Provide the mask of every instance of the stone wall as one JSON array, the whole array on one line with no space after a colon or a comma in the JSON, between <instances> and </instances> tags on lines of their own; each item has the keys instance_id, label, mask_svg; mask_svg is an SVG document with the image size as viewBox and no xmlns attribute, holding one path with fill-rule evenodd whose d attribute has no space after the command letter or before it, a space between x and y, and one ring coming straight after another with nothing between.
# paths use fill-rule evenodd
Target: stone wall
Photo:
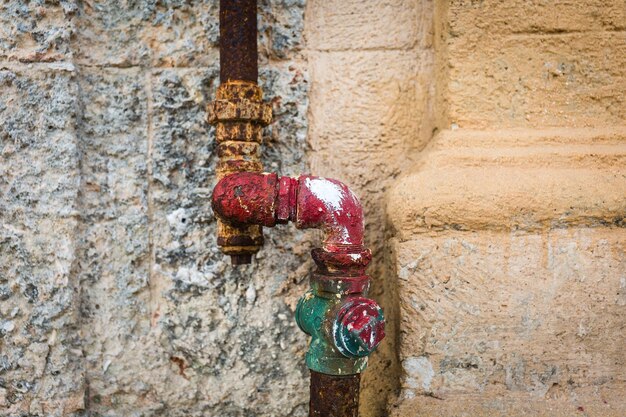
<instances>
[{"instance_id":1,"label":"stone wall","mask_svg":"<svg viewBox=\"0 0 626 417\"><path fill-rule=\"evenodd\" d=\"M305 289L311 237L288 227L273 231L256 265L234 270L216 248L214 218L207 200L215 180L214 138L204 110L218 83L217 1L15 1L0 5L0 118L1 188L0 217L0 415L189 416L306 415L308 375L303 358L306 340L292 319L295 300ZM304 1L260 1L261 81L275 112L275 122L268 131L264 155L265 167L288 174L305 171L308 89L306 62L302 54Z\"/></svg>"},{"instance_id":2,"label":"stone wall","mask_svg":"<svg viewBox=\"0 0 626 417\"><path fill-rule=\"evenodd\" d=\"M626 117L624 110L626 4L622 1L544 1L320 0L259 0L259 40L261 80L276 120L267 130L263 156L266 169L290 175L306 172L340 179L351 185L365 205L367 243L373 250L373 295L386 309L388 335L363 377L361 401L362 417L437 415L625 415L625 275L624 219ZM215 181L214 135L204 111L218 84L218 9L216 0L145 0L139 1L9 0L0 7L0 416L306 416L309 374L304 364L306 338L292 321L296 300L305 290L318 234L283 226L266 232L266 244L253 265L234 269L215 246L215 220L207 200Z\"/></svg>"},{"instance_id":3,"label":"stone wall","mask_svg":"<svg viewBox=\"0 0 626 417\"><path fill-rule=\"evenodd\" d=\"M573 416L621 416L626 414L626 357L624 284L626 269L624 215L626 211L626 103L625 2L510 1L437 1L433 33L437 71L437 133L414 164L387 194L387 214L393 237L389 240L398 288L400 335L397 348L401 363L401 394L391 413L395 416Z\"/></svg>"}]
</instances>

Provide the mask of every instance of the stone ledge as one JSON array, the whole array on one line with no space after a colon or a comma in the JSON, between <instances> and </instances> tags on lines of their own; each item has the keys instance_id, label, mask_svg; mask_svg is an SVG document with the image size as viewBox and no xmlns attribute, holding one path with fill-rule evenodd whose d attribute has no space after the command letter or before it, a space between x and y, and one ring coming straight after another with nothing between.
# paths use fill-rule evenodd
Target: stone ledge
<instances>
[{"instance_id":1,"label":"stone ledge","mask_svg":"<svg viewBox=\"0 0 626 417\"><path fill-rule=\"evenodd\" d=\"M578 415L583 416L622 417L626 411L626 406L615 401L622 396L624 387L620 386L613 389L602 389L597 392L589 392L584 395L574 399L564 397L551 399L544 399L522 394L501 396L469 395L456 395L452 398L438 398L427 396L418 396L412 399L405 399L390 408L390 417L450 416L513 417L519 416L532 417L569 417Z\"/></svg>"},{"instance_id":2,"label":"stone ledge","mask_svg":"<svg viewBox=\"0 0 626 417\"><path fill-rule=\"evenodd\" d=\"M442 230L536 230L576 226L625 226L626 211L626 126L601 129L575 129L479 131L444 131L437 136L420 161L418 170L400 179L387 195L387 216L399 240L409 240L413 234Z\"/></svg>"}]
</instances>

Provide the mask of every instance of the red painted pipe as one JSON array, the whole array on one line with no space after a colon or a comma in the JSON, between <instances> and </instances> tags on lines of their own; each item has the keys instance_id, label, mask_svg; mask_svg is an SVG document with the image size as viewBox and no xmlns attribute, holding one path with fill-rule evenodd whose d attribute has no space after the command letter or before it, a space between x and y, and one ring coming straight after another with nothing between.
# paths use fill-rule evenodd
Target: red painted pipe
<instances>
[{"instance_id":1,"label":"red painted pipe","mask_svg":"<svg viewBox=\"0 0 626 417\"><path fill-rule=\"evenodd\" d=\"M369 251L363 247L364 228L362 207L357 197L346 185L336 180L306 175L297 178L281 177L274 173L266 174L244 172L228 175L219 182L213 191L212 202L213 209L219 218L234 225L245 225L254 224L271 227L278 223L295 222L298 229L317 228L324 232L323 247L325 252L343 254L338 261L353 266L366 265L369 261Z\"/></svg>"},{"instance_id":2,"label":"red painted pipe","mask_svg":"<svg viewBox=\"0 0 626 417\"><path fill-rule=\"evenodd\" d=\"M234 226L257 225L272 227L279 223L294 222L298 229L314 228L321 229L324 235L322 248L313 249L312 255L318 267L312 278L319 290L341 296L337 291L340 286L346 294L363 294L369 287L369 278L364 272L371 259L371 252L363 246L364 231L363 210L358 198L345 184L333 179L304 175L295 178L281 177L273 173L265 174L249 172L232 173L221 179L215 187L212 196L212 206L215 213L221 220ZM358 413L358 403L360 374L348 375L326 375L311 370L311 384L310 417L356 417ZM380 309L374 301L358 296L338 314L344 327L357 335L371 352L384 336L384 323L380 319L374 329L371 325L372 319L380 314ZM338 345L339 353L349 358L349 353L343 352Z\"/></svg>"}]
</instances>

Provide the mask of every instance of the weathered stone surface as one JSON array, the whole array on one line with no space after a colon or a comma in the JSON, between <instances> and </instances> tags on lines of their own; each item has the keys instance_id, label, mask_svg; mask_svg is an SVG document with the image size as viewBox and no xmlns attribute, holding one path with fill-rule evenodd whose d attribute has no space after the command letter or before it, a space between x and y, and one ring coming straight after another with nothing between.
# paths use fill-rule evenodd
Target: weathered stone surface
<instances>
[{"instance_id":1,"label":"weathered stone surface","mask_svg":"<svg viewBox=\"0 0 626 417\"><path fill-rule=\"evenodd\" d=\"M109 65L123 67L136 65L160 67L209 67L218 64L219 26L219 0L159 1L144 0L133 2L99 0L80 4L80 18L77 25L80 41L74 53L79 62L90 65ZM292 58L301 47L304 20L303 16L305 2L301 0L259 0L259 48L261 62L266 63L268 58L281 59Z\"/></svg>"},{"instance_id":2,"label":"weathered stone surface","mask_svg":"<svg viewBox=\"0 0 626 417\"><path fill-rule=\"evenodd\" d=\"M81 207L84 219L79 274L83 294L81 306L83 321L84 348L89 386L88 410L98 413L104 407L112 416L127 402L149 393L150 374L137 371L136 366L152 359L140 347L150 346L148 335L150 329L149 304L149 241L147 168L146 157L148 149L147 131L148 107L144 75L135 69L89 70L82 71L80 83L82 112L80 123L82 159L82 192Z\"/></svg>"},{"instance_id":3,"label":"weathered stone surface","mask_svg":"<svg viewBox=\"0 0 626 417\"><path fill-rule=\"evenodd\" d=\"M390 188L386 201L393 246L389 256L395 268L398 295L399 343L402 389L397 402L389 410L392 416L572 416L623 416L626 412L624 362L624 274L626 270L624 239L626 136L624 106L624 1L549 2L488 0L436 2L434 32L436 80L437 132L411 168Z\"/></svg>"},{"instance_id":4,"label":"weathered stone surface","mask_svg":"<svg viewBox=\"0 0 626 417\"><path fill-rule=\"evenodd\" d=\"M570 129L474 131L463 130L443 131L435 138L419 171L406 175L402 182L388 193L388 213L395 236L402 240L409 240L417 234L427 234L444 230L544 230L549 228L608 225L624 226L626 183L624 179L624 162L626 158L626 128L620 126L602 129Z\"/></svg>"},{"instance_id":5,"label":"weathered stone surface","mask_svg":"<svg viewBox=\"0 0 626 417\"><path fill-rule=\"evenodd\" d=\"M303 0L259 0L259 17L258 22L260 59L261 63L266 63L268 58L273 59L288 59L293 60L294 54L300 52L303 46L304 20L304 12L307 1Z\"/></svg>"},{"instance_id":6,"label":"weathered stone surface","mask_svg":"<svg viewBox=\"0 0 626 417\"><path fill-rule=\"evenodd\" d=\"M445 95L451 124L456 124L462 128L575 126L580 127L622 123L626 118L626 105L623 92L626 88L626 71L623 58L626 54L625 9L623 0L607 1L588 1L584 5L568 2L553 2L549 3L520 1L494 2L451 2L448 10L449 22L444 33L446 69L449 79Z\"/></svg>"},{"instance_id":7,"label":"weathered stone surface","mask_svg":"<svg viewBox=\"0 0 626 417\"><path fill-rule=\"evenodd\" d=\"M218 43L217 1L179 2L30 2L14 1L2 6L1 57L12 61L35 62L35 66L17 63L1 70L2 187L0 257L0 415L67 415L83 412L96 416L212 415L227 416L306 416L308 375L304 362L306 338L293 321L294 304L307 285L312 235L289 228L273 230L255 266L233 269L215 245L215 222L208 200L215 181L214 137L204 112L218 82ZM261 81L274 108L275 121L267 130L263 157L267 169L293 175L306 170L305 150L308 82L301 49L304 2L260 1ZM40 61L67 61L47 65Z\"/></svg>"},{"instance_id":8,"label":"weathered stone surface","mask_svg":"<svg viewBox=\"0 0 626 417\"><path fill-rule=\"evenodd\" d=\"M25 63L32 62L46 62L67 60L72 56L70 44L72 35L74 31L73 18L77 10L77 2L73 0L55 0L51 1L39 0L33 1L17 0L4 2L0 7L0 57Z\"/></svg>"},{"instance_id":9,"label":"weathered stone surface","mask_svg":"<svg viewBox=\"0 0 626 417\"><path fill-rule=\"evenodd\" d=\"M442 408L453 414L460 395L466 395L478 415L550 415L550 409L575 413L579 407L595 410L591 415L622 415L626 409L623 396L613 394L624 390L624 311L626 304L623 273L626 267L625 228L580 228L552 230L546 233L457 232L452 231L434 236L423 235L405 243L395 242L403 335L400 352L404 374L403 381L404 415L429 415L431 404L422 405L423 395L438 398ZM524 397L531 407L514 410Z\"/></svg>"},{"instance_id":10,"label":"weathered stone surface","mask_svg":"<svg viewBox=\"0 0 626 417\"><path fill-rule=\"evenodd\" d=\"M600 0L585 0L584 4L565 0L559 0L548 2L539 1L509 0L505 2L496 0L485 0L477 2L458 0L450 0L449 5L449 18L451 33L455 36L463 37L472 32L477 35L487 38L494 33L503 34L557 33L580 32L615 31L626 29L626 11L623 1L617 0L606 1Z\"/></svg>"},{"instance_id":11,"label":"weathered stone surface","mask_svg":"<svg viewBox=\"0 0 626 417\"><path fill-rule=\"evenodd\" d=\"M213 0L183 1L156 1L142 0L136 2L114 1L97 1L81 3L79 20L77 24L78 42L75 53L79 62L90 65L107 65L126 67L135 65L154 66L192 66L209 66L215 63L218 58L217 43L219 36L218 10L219 2Z\"/></svg>"},{"instance_id":12,"label":"weathered stone surface","mask_svg":"<svg viewBox=\"0 0 626 417\"><path fill-rule=\"evenodd\" d=\"M355 0L330 0L310 3L309 11L315 18L311 20L310 37L311 46L318 50L344 50L348 51L370 49L411 49L418 41L417 32L422 29L415 23L422 8L418 1L408 0L390 0L382 2L366 2Z\"/></svg>"},{"instance_id":13,"label":"weathered stone surface","mask_svg":"<svg viewBox=\"0 0 626 417\"><path fill-rule=\"evenodd\" d=\"M80 155L75 127L77 106L76 99L76 79L73 68L28 70L5 67L0 70L0 83L3 92L0 101L0 254L0 404L3 415L70 415L83 408L84 382L78 311L80 290L75 279L78 239L76 232L79 222L77 200L80 189L79 163Z\"/></svg>"},{"instance_id":14,"label":"weathered stone surface","mask_svg":"<svg viewBox=\"0 0 626 417\"><path fill-rule=\"evenodd\" d=\"M382 2L259 0L259 40L261 78L276 119L266 131L263 158L266 170L292 175L307 171L343 180L362 198L367 214L367 239L376 256L369 270L375 282L372 293L384 306L390 333L362 379L361 416L383 417L387 399L401 383L402 395L393 415L624 416L623 306L624 302L623 192L624 134L624 1L469 1L391 0ZM308 375L303 359L306 339L292 321L293 309L312 267L309 252L317 236L285 226L266 232L267 242L255 265L233 269L215 247L215 221L207 200L215 180L214 140L204 109L218 82L218 0L141 0L137 1L9 0L0 10L0 416L306 416ZM395 340L403 361L397 364Z\"/></svg>"}]
</instances>

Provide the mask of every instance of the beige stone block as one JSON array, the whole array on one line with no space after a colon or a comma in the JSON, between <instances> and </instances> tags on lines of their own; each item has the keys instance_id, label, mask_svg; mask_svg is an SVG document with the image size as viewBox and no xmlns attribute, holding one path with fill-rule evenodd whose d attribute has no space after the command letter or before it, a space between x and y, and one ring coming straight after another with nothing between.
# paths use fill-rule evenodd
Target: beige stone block
<instances>
[{"instance_id":1,"label":"beige stone block","mask_svg":"<svg viewBox=\"0 0 626 417\"><path fill-rule=\"evenodd\" d=\"M623 384L616 387L597 388L582 390L589 393L575 400L563 398L561 394L556 394L556 398L545 399L530 397L526 395L488 396L478 395L457 395L453 401L427 396L421 396L411 399L407 399L391 407L390 417L420 417L443 416L468 417L515 417L519 416L532 417L562 417L583 416L606 417L622 417L626 412L623 406L611 400L622 398L625 388Z\"/></svg>"},{"instance_id":2,"label":"beige stone block","mask_svg":"<svg viewBox=\"0 0 626 417\"><path fill-rule=\"evenodd\" d=\"M388 194L387 213L396 236L403 240L411 239L415 234L444 230L539 230L556 227L611 225L623 225L626 208L626 182L624 178L624 160L626 156L625 133L622 127L596 131L587 129L478 131L445 131L435 139L430 151L424 155L420 169L398 181Z\"/></svg>"},{"instance_id":3,"label":"beige stone block","mask_svg":"<svg viewBox=\"0 0 626 417\"><path fill-rule=\"evenodd\" d=\"M622 32L604 32L549 34L516 34L502 35L473 31L464 36L448 38L449 81L448 86L449 116L450 122L464 128L542 127L557 126L579 127L612 124L622 124L626 118L626 65L626 34Z\"/></svg>"},{"instance_id":4,"label":"beige stone block","mask_svg":"<svg viewBox=\"0 0 626 417\"><path fill-rule=\"evenodd\" d=\"M410 399L424 394L439 399L449 411L459 402L458 395L474 396L483 410L493 407L496 414L482 413L467 415L525 415L523 409L516 410L510 405L524 401L531 403L531 415L549 415L550 400L557 400L557 408L573 411L592 402L595 411L589 415L609 415L616 410L626 410L625 396L599 394L623 389L626 378L625 326L626 298L626 228L582 228L577 229L557 229L534 233L521 232L451 231L432 236L422 235L405 242L395 241L396 260L400 299L402 337L400 344L400 356L403 368L403 398ZM418 413L401 415L430 415Z\"/></svg>"},{"instance_id":5,"label":"beige stone block","mask_svg":"<svg viewBox=\"0 0 626 417\"><path fill-rule=\"evenodd\" d=\"M309 24L307 31L307 42L311 48L321 50L354 50L384 48L410 48L416 41L417 27L415 23L420 6L418 0L392 0L380 1L334 0L332 1L313 1L308 3L307 13Z\"/></svg>"},{"instance_id":6,"label":"beige stone block","mask_svg":"<svg viewBox=\"0 0 626 417\"><path fill-rule=\"evenodd\" d=\"M422 156L414 172L399 180L387 195L387 213L394 233L392 257L398 284L400 330L399 349L402 368L402 394L391 415L397 416L522 416L562 416L583 412L591 416L620 416L624 414L625 362L626 250L624 161L626 154L624 127L616 126L599 129L513 129L486 131L450 130L441 132Z\"/></svg>"},{"instance_id":7,"label":"beige stone block","mask_svg":"<svg viewBox=\"0 0 626 417\"><path fill-rule=\"evenodd\" d=\"M405 153L407 148L407 138L412 137L417 127L417 110L412 105L415 99L417 81L415 67L415 59L412 53L397 51L365 51L353 52L316 53L312 57L312 75L314 82L311 91L310 117L313 121L310 130L310 140L316 152L312 156L312 167L343 166L355 167L364 163L371 167L377 163L386 162ZM341 163L331 161L341 159Z\"/></svg>"},{"instance_id":8,"label":"beige stone block","mask_svg":"<svg viewBox=\"0 0 626 417\"><path fill-rule=\"evenodd\" d=\"M449 6L450 32L455 36L464 36L471 32L481 32L487 37L494 33L502 34L525 33L543 34L550 33L581 32L623 30L626 26L626 5L623 0L596 0L574 1L567 0L547 1L509 0L505 1L489 0L479 2L458 0L451 0Z\"/></svg>"}]
</instances>

